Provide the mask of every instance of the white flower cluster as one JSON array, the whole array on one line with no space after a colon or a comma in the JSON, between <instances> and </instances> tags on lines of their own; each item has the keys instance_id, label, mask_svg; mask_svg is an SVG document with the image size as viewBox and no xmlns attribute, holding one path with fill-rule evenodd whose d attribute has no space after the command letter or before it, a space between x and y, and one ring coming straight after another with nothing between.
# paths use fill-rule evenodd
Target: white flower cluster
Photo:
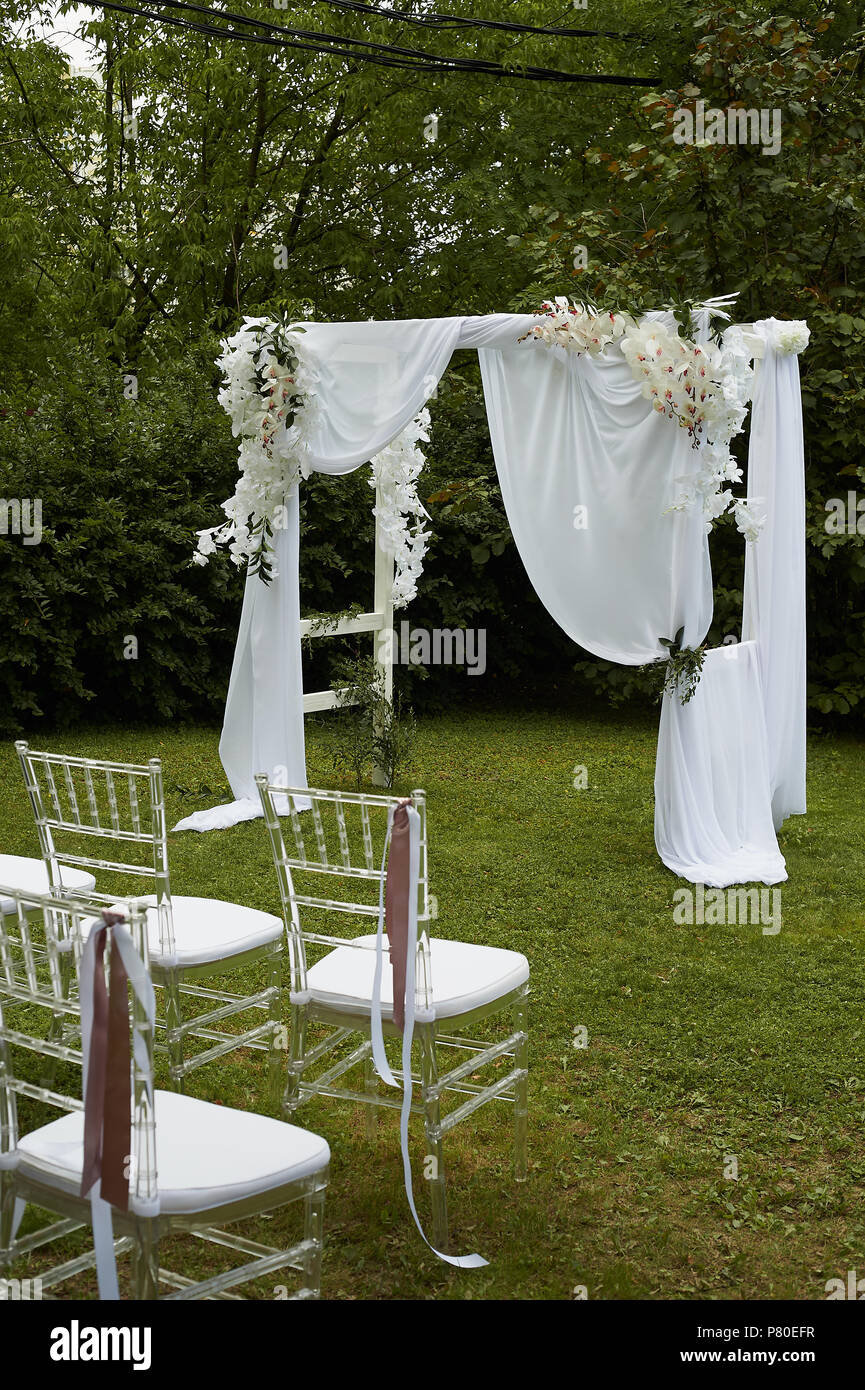
<instances>
[{"instance_id":1,"label":"white flower cluster","mask_svg":"<svg viewBox=\"0 0 865 1390\"><path fill-rule=\"evenodd\" d=\"M636 380L643 379L643 393L656 410L678 421L688 432L694 447L700 450L700 470L679 480L683 487L672 509L700 506L708 532L717 518L733 507L738 528L748 540L755 539L762 523L751 511L747 500L735 498L726 484L741 482L742 473L730 449L731 442L743 429L753 385L753 369L741 329L735 326L727 329L719 345L713 342L701 344L681 338L662 323L645 320L628 328L620 346Z\"/></svg>"},{"instance_id":2,"label":"white flower cluster","mask_svg":"<svg viewBox=\"0 0 865 1390\"><path fill-rule=\"evenodd\" d=\"M764 326L771 329L767 336L769 342L777 352L785 354L800 354L808 345L810 337L810 330L806 321L781 321L772 319L764 322Z\"/></svg>"},{"instance_id":3,"label":"white flower cluster","mask_svg":"<svg viewBox=\"0 0 865 1390\"><path fill-rule=\"evenodd\" d=\"M272 560L265 560L266 531L298 477L306 475L305 465L310 427L315 416L317 375L308 351L303 348L303 332L262 318L246 318L240 331L222 343L223 351L216 364L223 370L224 384L217 399L231 417L233 435L239 438L239 475L234 495L221 505L228 519L222 525L199 533L198 546L192 560L203 566L220 546L229 546L232 561L240 567L252 561L262 565L263 578L276 575Z\"/></svg>"},{"instance_id":4,"label":"white flower cluster","mask_svg":"<svg viewBox=\"0 0 865 1390\"><path fill-rule=\"evenodd\" d=\"M609 344L618 340L625 333L628 321L627 316L611 313L599 313L593 308L579 304L571 305L567 297L559 296L553 301L545 301L542 306L543 317L520 341L527 337L538 339L548 346L559 346L570 352L584 353L594 356L601 354Z\"/></svg>"},{"instance_id":5,"label":"white flower cluster","mask_svg":"<svg viewBox=\"0 0 865 1390\"><path fill-rule=\"evenodd\" d=\"M378 500L373 512L378 521L384 545L395 558L395 573L392 593L395 608L405 607L415 596L429 537L423 521L429 517L418 496L417 481L426 458L418 445L419 441L429 442L430 413L425 407L403 432L371 460L372 475L368 485L379 489Z\"/></svg>"},{"instance_id":6,"label":"white flower cluster","mask_svg":"<svg viewBox=\"0 0 865 1390\"><path fill-rule=\"evenodd\" d=\"M616 343L655 410L677 421L687 431L694 447L700 449L700 470L678 481L684 486L671 509L700 506L708 532L716 518L734 507L737 525L748 540L756 538L762 523L749 508L748 500L736 499L725 484L740 482L742 474L730 450L730 442L743 429L753 381L753 370L740 328L728 328L720 346L711 342L701 345L681 337L661 321L644 318L637 322L629 313L602 313L560 297L544 303L542 320L523 337L533 337L548 346L560 346L570 351L597 356Z\"/></svg>"}]
</instances>

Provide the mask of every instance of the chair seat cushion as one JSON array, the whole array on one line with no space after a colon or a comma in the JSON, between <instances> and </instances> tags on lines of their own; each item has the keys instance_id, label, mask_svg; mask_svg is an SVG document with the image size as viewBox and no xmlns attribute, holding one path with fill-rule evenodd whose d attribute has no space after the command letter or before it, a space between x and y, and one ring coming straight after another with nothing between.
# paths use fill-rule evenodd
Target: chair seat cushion
<instances>
[{"instance_id":1,"label":"chair seat cushion","mask_svg":"<svg viewBox=\"0 0 865 1390\"><path fill-rule=\"evenodd\" d=\"M279 939L284 931L282 918L237 904L215 899L172 895L175 953L178 964L186 967L214 962L257 948ZM157 965L163 958L159 935L158 913L155 907L156 898L152 895L144 900L154 905L148 912L148 938L151 961ZM89 932L93 920L82 925L85 933Z\"/></svg>"},{"instance_id":2,"label":"chair seat cushion","mask_svg":"<svg viewBox=\"0 0 865 1390\"><path fill-rule=\"evenodd\" d=\"M302 1128L255 1113L228 1108L175 1092L155 1091L157 1179L160 1211L167 1213L188 1213L207 1210L253 1197L322 1171L329 1162L330 1152L326 1140ZM79 1192L83 1162L83 1111L74 1111L22 1137L16 1150L18 1174L43 1182L68 1193Z\"/></svg>"},{"instance_id":3,"label":"chair seat cushion","mask_svg":"<svg viewBox=\"0 0 865 1390\"><path fill-rule=\"evenodd\" d=\"M525 983L529 977L529 966L525 956L510 950L441 939L431 939L431 970L436 1018L453 1017L490 1004ZM346 946L334 949L307 971L307 986L314 1000L340 1011L365 1013L370 1011L375 967L375 951ZM385 940L381 993L383 1017L392 1018L393 1006L392 974ZM354 938L358 942L375 945L375 935Z\"/></svg>"},{"instance_id":4,"label":"chair seat cushion","mask_svg":"<svg viewBox=\"0 0 865 1390\"><path fill-rule=\"evenodd\" d=\"M42 859L0 854L0 885L29 893L48 894L50 890L46 865ZM68 889L86 894L95 888L95 879L93 875L83 870L61 865L61 882ZM16 911L15 901L0 892L0 914L10 914Z\"/></svg>"}]
</instances>

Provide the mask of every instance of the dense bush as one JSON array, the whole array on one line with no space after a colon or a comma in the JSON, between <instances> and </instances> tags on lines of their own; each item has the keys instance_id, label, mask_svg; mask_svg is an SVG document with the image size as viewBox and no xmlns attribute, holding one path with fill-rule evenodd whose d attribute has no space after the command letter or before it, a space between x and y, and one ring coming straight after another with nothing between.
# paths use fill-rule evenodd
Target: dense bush
<instances>
[{"instance_id":1,"label":"dense bush","mask_svg":"<svg viewBox=\"0 0 865 1390\"><path fill-rule=\"evenodd\" d=\"M82 717L97 700L99 717L175 718L215 706L225 694L234 634L229 615L240 597L241 579L221 566L203 570L190 566L190 540L195 528L212 522L213 505L234 470L235 450L226 419L214 405L212 355L202 348L176 356L167 372L138 380L138 399L127 398L123 374L81 350L47 373L51 386L2 396L0 422L0 490L4 498L42 499L42 542L26 546L23 536L0 536L0 619L4 628L0 670L0 722L7 733L40 719L60 724Z\"/></svg>"},{"instance_id":2,"label":"dense bush","mask_svg":"<svg viewBox=\"0 0 865 1390\"><path fill-rule=\"evenodd\" d=\"M100 719L180 718L220 712L224 701L242 595L243 578L223 555L202 569L189 563L196 529L219 520L219 502L232 491L237 456L228 421L216 402L215 341L207 337L138 378L135 399L119 370L80 350L51 375L52 390L3 396L0 404L0 489L5 499L41 498L43 535L39 545L25 545L22 536L0 536L0 617L4 632L0 679L0 726L6 734L44 722L61 725L95 712ZM525 676L571 669L574 650L534 596L510 537L495 474L475 361L450 372L432 408L436 424L420 491L432 518L432 541L419 597L397 620L428 627L474 627L486 631L486 674L468 678L464 668L401 669L418 708L492 689ZM307 615L373 605L373 495L366 467L345 478L314 477L302 486L302 609ZM347 651L365 651L371 639L321 639L308 643L305 658L307 688L326 688Z\"/></svg>"}]
</instances>

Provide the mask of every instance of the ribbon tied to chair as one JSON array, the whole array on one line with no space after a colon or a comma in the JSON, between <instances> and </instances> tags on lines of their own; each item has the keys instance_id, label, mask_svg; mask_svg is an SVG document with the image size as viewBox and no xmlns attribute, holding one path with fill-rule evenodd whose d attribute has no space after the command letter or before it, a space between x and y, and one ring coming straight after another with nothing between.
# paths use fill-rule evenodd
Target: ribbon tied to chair
<instances>
[{"instance_id":1,"label":"ribbon tied to chair","mask_svg":"<svg viewBox=\"0 0 865 1390\"><path fill-rule=\"evenodd\" d=\"M393 1020L400 1033L405 1029L405 998L409 916L409 897L411 889L411 829L408 811L410 799L401 799L394 811L390 831L390 846L385 893L385 928L389 943L389 954L393 977Z\"/></svg>"},{"instance_id":2,"label":"ribbon tied to chair","mask_svg":"<svg viewBox=\"0 0 865 1390\"><path fill-rule=\"evenodd\" d=\"M459 1257L450 1256L436 1249L426 1237L414 1201L408 1130L412 1104L412 1044L416 1010L416 971L418 924L418 892L420 861L420 815L408 797L390 808L381 868L376 958L371 1014L371 1038L374 1064L381 1079L389 1086L398 1087L385 1054L382 1022L381 987L383 964L383 931L386 920L393 980L393 1022L402 1034L402 1098L400 1132L406 1196L416 1226L424 1241L439 1259L458 1268L479 1268L489 1263L477 1253Z\"/></svg>"},{"instance_id":3,"label":"ribbon tied to chair","mask_svg":"<svg viewBox=\"0 0 865 1390\"><path fill-rule=\"evenodd\" d=\"M119 949L110 949L110 991L105 990L104 951L109 942L109 930L124 921L122 915L105 910L102 914L105 925L93 929L92 1016L84 1114L84 1155L80 1195L85 1198L98 1181L102 1198L123 1211L128 1211L128 1183L131 1125L131 1066L127 988L128 978Z\"/></svg>"},{"instance_id":4,"label":"ribbon tied to chair","mask_svg":"<svg viewBox=\"0 0 865 1390\"><path fill-rule=\"evenodd\" d=\"M100 1300L119 1300L119 1292L113 1238L112 1205L125 1212L129 1209L129 1190L132 1093L128 985L132 986L151 1028L155 1019L155 1000L152 981L125 925L125 912L102 909L102 925L93 924L82 956L80 983L84 1112L83 1160L80 1196L90 1196L93 1234ZM146 1046L136 1030L133 1044L140 1073L152 1088L152 1079ZM104 959L110 941L109 986L106 990Z\"/></svg>"}]
</instances>

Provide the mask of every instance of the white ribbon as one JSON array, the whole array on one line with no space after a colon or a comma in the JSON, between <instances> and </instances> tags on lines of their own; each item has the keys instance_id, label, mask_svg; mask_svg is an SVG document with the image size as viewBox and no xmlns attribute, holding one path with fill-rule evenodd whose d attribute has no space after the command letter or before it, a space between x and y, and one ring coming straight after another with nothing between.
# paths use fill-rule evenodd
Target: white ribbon
<instances>
[{"instance_id":1,"label":"white ribbon","mask_svg":"<svg viewBox=\"0 0 865 1390\"><path fill-rule=\"evenodd\" d=\"M111 1205L101 1198L101 1180L96 1182L90 1192L91 1215L99 1294L102 1301L118 1301L120 1297L116 1266ZM96 919L90 932L82 955L80 971L80 997L82 1040L82 1095L86 1098L93 1019L93 982L97 933L102 919ZM151 1029L155 1022L155 997L152 983L142 960L136 950L127 927L118 923L109 929L113 934L113 944L118 949L130 983L144 1011ZM147 1088L151 1110L153 1106L152 1076L147 1048L138 1030L133 1029L133 1053L141 1076Z\"/></svg>"},{"instance_id":2,"label":"white ribbon","mask_svg":"<svg viewBox=\"0 0 865 1390\"><path fill-rule=\"evenodd\" d=\"M410 857L410 882L405 991L405 1018L402 1042L402 1080L403 1094L401 1110L400 1134L406 1196L414 1222L423 1240L440 1260L458 1268L481 1268L489 1262L476 1253L460 1257L452 1257L436 1249L426 1237L415 1206L408 1132L412 1100L412 1042L416 1013L415 1006L418 926L417 911L420 858L420 815L414 807L408 805ZM377 1073L388 1086L398 1087L385 1055L381 1008L381 984L383 964L383 931L385 911L385 869L391 836L394 807L389 807L387 828L381 868L378 924L376 939L376 960L371 1009L371 1038L374 1062Z\"/></svg>"}]
</instances>

